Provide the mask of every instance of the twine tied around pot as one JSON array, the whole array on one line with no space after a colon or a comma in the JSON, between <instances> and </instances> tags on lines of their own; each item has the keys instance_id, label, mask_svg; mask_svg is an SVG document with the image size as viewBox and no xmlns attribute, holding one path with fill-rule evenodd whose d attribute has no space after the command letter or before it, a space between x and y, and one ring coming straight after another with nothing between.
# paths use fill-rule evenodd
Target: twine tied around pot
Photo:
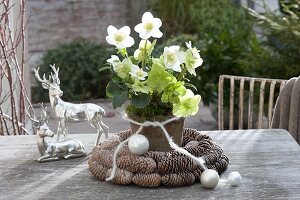
<instances>
[{"instance_id":1,"label":"twine tied around pot","mask_svg":"<svg viewBox=\"0 0 300 200\"><path fill-rule=\"evenodd\" d=\"M164 126L164 125L168 123L180 119L177 117L175 117L167 120L163 122L153 121L146 121L142 123L138 122L135 121L124 116L124 120L135 124L140 126L138 130L135 133L125 140L118 145L114 153L113 160L113 167L109 178L106 179L106 181L111 181L115 178L117 169L117 156L123 145L127 143L132 136L138 134L142 131L143 127L152 126L156 126L161 128L171 148L178 152L183 154L190 158L199 164L202 169L206 171L207 168L204 163L205 163L204 159L201 157L198 158L193 155L186 150L180 147L175 143L174 143L172 138L166 130Z\"/></svg>"}]
</instances>

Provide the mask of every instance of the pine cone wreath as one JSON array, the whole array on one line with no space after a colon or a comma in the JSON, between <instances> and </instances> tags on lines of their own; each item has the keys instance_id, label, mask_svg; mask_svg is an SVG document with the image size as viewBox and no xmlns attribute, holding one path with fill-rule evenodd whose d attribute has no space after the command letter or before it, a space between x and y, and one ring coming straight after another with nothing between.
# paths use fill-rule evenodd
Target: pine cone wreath
<instances>
[{"instance_id":1,"label":"pine cone wreath","mask_svg":"<svg viewBox=\"0 0 300 200\"><path fill-rule=\"evenodd\" d=\"M117 166L122 169L125 169L131 172L138 173L151 173L155 171L156 167L156 163L152 158L134 155L123 155L125 156L120 156L117 161Z\"/></svg>"},{"instance_id":2,"label":"pine cone wreath","mask_svg":"<svg viewBox=\"0 0 300 200\"><path fill-rule=\"evenodd\" d=\"M132 179L132 182L137 185L143 187L158 187L161 183L161 176L157 173L146 174L138 173L139 174L135 174Z\"/></svg>"},{"instance_id":3,"label":"pine cone wreath","mask_svg":"<svg viewBox=\"0 0 300 200\"><path fill-rule=\"evenodd\" d=\"M183 172L185 173L171 174L167 174L162 176L162 184L168 187L179 187L191 185L195 182L195 178L193 174L194 173L188 172Z\"/></svg>"},{"instance_id":4,"label":"pine cone wreath","mask_svg":"<svg viewBox=\"0 0 300 200\"><path fill-rule=\"evenodd\" d=\"M117 168L116 175L114 179L112 181L113 183L122 185L126 185L131 183L132 182L133 174L133 173L126 170ZM112 168L108 169L108 170L106 174L106 178L110 177L112 170Z\"/></svg>"},{"instance_id":5,"label":"pine cone wreath","mask_svg":"<svg viewBox=\"0 0 300 200\"><path fill-rule=\"evenodd\" d=\"M133 182L135 184L142 187L157 187L162 184L168 187L179 187L193 184L196 180L199 181L203 170L195 161L183 154L176 151L163 152L149 151L141 156L133 154L129 151L128 145L125 144L119 151L117 159L117 164L118 168L113 183L118 184L129 184ZM182 144L183 148L196 157L202 157L205 161L208 168L216 170L220 174L226 170L229 163L228 158L223 153L222 148L214 144L211 138L198 132L194 129L185 129L183 135L183 140ZM89 161L89 166L91 173L101 180L105 180L105 178L110 176L113 159L113 156L116 148L120 143L132 135L131 129L116 134L117 137L104 142L93 149L92 155Z\"/></svg>"}]
</instances>

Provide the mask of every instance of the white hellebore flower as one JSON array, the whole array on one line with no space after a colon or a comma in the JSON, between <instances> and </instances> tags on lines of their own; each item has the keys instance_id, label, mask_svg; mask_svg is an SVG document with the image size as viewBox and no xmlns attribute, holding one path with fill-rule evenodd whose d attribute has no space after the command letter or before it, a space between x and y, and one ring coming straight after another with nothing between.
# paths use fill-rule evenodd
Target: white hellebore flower
<instances>
[{"instance_id":1,"label":"white hellebore flower","mask_svg":"<svg viewBox=\"0 0 300 200\"><path fill-rule=\"evenodd\" d=\"M158 18L154 18L152 14L149 12L145 12L142 17L142 23L138 24L134 27L134 29L138 34L139 32L139 37L143 39L147 39L151 37L157 38L161 38L163 34L159 29L161 27L162 23L160 19Z\"/></svg>"},{"instance_id":2,"label":"white hellebore flower","mask_svg":"<svg viewBox=\"0 0 300 200\"><path fill-rule=\"evenodd\" d=\"M119 64L120 64L121 61L120 61L119 57L115 55L111 55L111 58L106 61L111 64L113 67L115 71L115 67Z\"/></svg>"},{"instance_id":3,"label":"white hellebore flower","mask_svg":"<svg viewBox=\"0 0 300 200\"><path fill-rule=\"evenodd\" d=\"M141 69L136 65L132 65L131 67L131 71L130 73L133 77L138 79L139 80L145 80L145 78L147 75L147 73Z\"/></svg>"},{"instance_id":4,"label":"white hellebore flower","mask_svg":"<svg viewBox=\"0 0 300 200\"><path fill-rule=\"evenodd\" d=\"M181 48L178 46L169 46L171 47L165 47L164 49L163 58L164 66L165 64L166 68L171 69L177 72L181 72L181 69L180 64L182 64L184 62L185 58L184 53L178 50Z\"/></svg>"},{"instance_id":5,"label":"white hellebore flower","mask_svg":"<svg viewBox=\"0 0 300 200\"><path fill-rule=\"evenodd\" d=\"M145 46L146 44L146 51L148 51L149 50L151 46L151 42L149 40L141 40L139 44L139 48L134 52L134 58L137 60L142 60L144 56ZM147 41L147 43L145 42Z\"/></svg>"},{"instance_id":6,"label":"white hellebore flower","mask_svg":"<svg viewBox=\"0 0 300 200\"><path fill-rule=\"evenodd\" d=\"M201 57L200 56L199 51L196 47L192 48L191 41L187 42L189 43L186 42L187 50L185 53L185 65L190 74L196 76L196 74L195 69L200 66L202 65L203 61Z\"/></svg>"},{"instance_id":7,"label":"white hellebore flower","mask_svg":"<svg viewBox=\"0 0 300 200\"><path fill-rule=\"evenodd\" d=\"M114 70L117 74L117 75L123 79L127 78L129 75L129 74L131 71L132 66L134 66L134 65L130 59L131 58L125 58L122 62L118 63L114 68Z\"/></svg>"},{"instance_id":8,"label":"white hellebore flower","mask_svg":"<svg viewBox=\"0 0 300 200\"><path fill-rule=\"evenodd\" d=\"M115 27L111 25L109 25L107 29L108 36L106 36L106 41L110 44L115 46L119 49L130 47L134 44L134 40L130 35L131 30L130 29L128 26L125 26L119 29L119 30Z\"/></svg>"}]
</instances>

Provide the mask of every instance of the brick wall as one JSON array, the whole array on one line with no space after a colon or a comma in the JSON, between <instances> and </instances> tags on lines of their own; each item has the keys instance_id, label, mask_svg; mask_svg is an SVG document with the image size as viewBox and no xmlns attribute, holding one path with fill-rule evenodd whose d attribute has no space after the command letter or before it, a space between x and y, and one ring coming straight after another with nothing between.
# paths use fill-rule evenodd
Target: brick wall
<instances>
[{"instance_id":1,"label":"brick wall","mask_svg":"<svg viewBox=\"0 0 300 200\"><path fill-rule=\"evenodd\" d=\"M27 9L30 14L28 28L28 46L30 54L42 52L50 48L56 47L59 44L68 42L80 37L88 39L98 43L105 43L106 29L109 24L113 24L118 27L120 27L130 23L131 18L130 11L130 0L28 0L27 2L28 7Z\"/></svg>"}]
</instances>

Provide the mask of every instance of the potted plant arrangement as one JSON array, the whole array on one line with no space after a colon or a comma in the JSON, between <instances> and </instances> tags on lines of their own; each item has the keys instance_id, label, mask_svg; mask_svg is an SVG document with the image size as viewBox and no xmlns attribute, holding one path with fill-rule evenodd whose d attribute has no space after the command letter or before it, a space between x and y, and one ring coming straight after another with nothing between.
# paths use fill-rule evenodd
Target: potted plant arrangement
<instances>
[{"instance_id":1,"label":"potted plant arrangement","mask_svg":"<svg viewBox=\"0 0 300 200\"><path fill-rule=\"evenodd\" d=\"M112 98L113 108L121 107L125 103L127 116L133 120L138 122L153 121L164 121L171 118L177 117L177 119L165 125L166 129L176 144L180 146L182 138L182 134L184 122L184 118L190 115L194 115L198 112L201 96L193 93L192 88L195 88L186 77L188 73L196 76L195 69L202 65L203 60L201 59L198 48L192 47L191 42L186 42L186 47L181 49L180 46L174 45L165 47L160 57L153 57L151 54L155 47L157 38L161 38L163 34L159 29L162 25L161 19L155 17L149 12L145 12L142 17L142 22L136 25L134 29L139 35L140 39L139 46L135 51L133 55L128 55L126 48L132 47L135 41L130 35L131 30L127 25L119 29L111 25L107 28L108 35L105 40L110 44L115 46L117 50L117 55L112 55L107 61L113 74L112 79L108 84L106 90L107 97ZM170 150L168 143L159 127L143 127L142 133L149 140L150 146L149 150L162 151L166 151ZM139 127L138 125L131 123L132 133L136 132Z\"/></svg>"}]
</instances>

